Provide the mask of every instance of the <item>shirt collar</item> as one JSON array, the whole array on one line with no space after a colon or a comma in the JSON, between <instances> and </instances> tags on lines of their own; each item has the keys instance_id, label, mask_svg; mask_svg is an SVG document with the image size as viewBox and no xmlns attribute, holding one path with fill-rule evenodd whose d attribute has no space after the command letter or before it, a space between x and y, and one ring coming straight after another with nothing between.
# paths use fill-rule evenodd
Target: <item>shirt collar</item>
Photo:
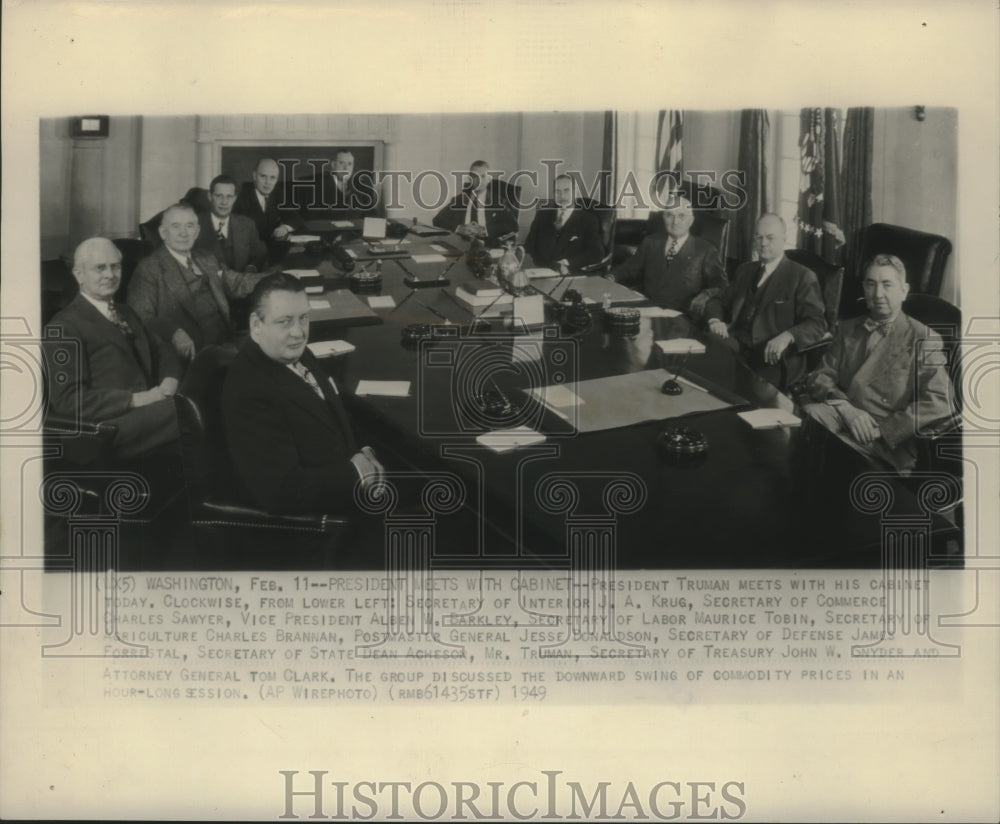
<instances>
[{"instance_id":1,"label":"shirt collar","mask_svg":"<svg viewBox=\"0 0 1000 824\"><path fill-rule=\"evenodd\" d=\"M690 235L688 233L679 238L676 238L676 244L675 249L678 250L685 244L688 239ZM669 248L671 243L675 240L668 235L666 243L666 248Z\"/></svg>"},{"instance_id":2,"label":"shirt collar","mask_svg":"<svg viewBox=\"0 0 1000 824\"><path fill-rule=\"evenodd\" d=\"M110 310L109 301L100 301L88 295L81 291L80 294L89 302L106 318L110 320Z\"/></svg>"},{"instance_id":3,"label":"shirt collar","mask_svg":"<svg viewBox=\"0 0 1000 824\"><path fill-rule=\"evenodd\" d=\"M170 254L182 267L186 269L188 264L188 257L185 256L165 246L166 249ZM190 256L190 253L187 254Z\"/></svg>"}]
</instances>

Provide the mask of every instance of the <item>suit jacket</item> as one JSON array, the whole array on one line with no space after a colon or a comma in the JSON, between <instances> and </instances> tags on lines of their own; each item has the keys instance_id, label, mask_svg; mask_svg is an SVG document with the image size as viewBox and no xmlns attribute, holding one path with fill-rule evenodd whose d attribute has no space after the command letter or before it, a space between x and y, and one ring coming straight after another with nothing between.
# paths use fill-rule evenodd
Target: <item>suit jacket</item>
<instances>
[{"instance_id":1,"label":"suit jacket","mask_svg":"<svg viewBox=\"0 0 1000 824\"><path fill-rule=\"evenodd\" d=\"M325 398L321 399L309 385L288 367L271 359L251 340L247 341L229 369L222 391L222 412L228 447L239 479L252 500L269 512L276 514L320 514L347 510L353 500L353 489L360 476L350 460L357 451L347 413L328 376L312 353L306 350L301 360L321 385Z\"/></svg>"},{"instance_id":2,"label":"suit jacket","mask_svg":"<svg viewBox=\"0 0 1000 824\"><path fill-rule=\"evenodd\" d=\"M180 365L171 347L144 326L139 317L127 306L118 304L119 314L135 334L131 344L117 326L109 320L81 294L77 294L67 307L56 314L47 327L44 348L47 368L49 403L55 412L91 421L116 424L120 430L115 442L116 449L137 455L178 436L173 401L169 399L131 409L132 394L148 390L168 377L180 378Z\"/></svg>"},{"instance_id":3,"label":"suit jacket","mask_svg":"<svg viewBox=\"0 0 1000 824\"><path fill-rule=\"evenodd\" d=\"M501 236L518 231L517 209L507 201L505 182L493 179L484 197L483 210L485 214L487 240L494 241ZM434 225L452 232L466 222L466 214L472 190L466 189L454 198L440 210L433 220Z\"/></svg>"},{"instance_id":4,"label":"suit jacket","mask_svg":"<svg viewBox=\"0 0 1000 824\"><path fill-rule=\"evenodd\" d=\"M761 350L767 342L782 332L788 331L792 335L796 349L802 349L820 341L827 330L825 307L817 278L812 271L784 257L762 286L757 296L758 308L750 328L752 349ZM746 303L751 297L751 290L760 274L760 263L748 261L738 267L732 282L720 296L709 301L705 313L707 318L721 318L731 325L736 323ZM797 380L804 371L804 357L789 349L785 355L789 383Z\"/></svg>"},{"instance_id":5,"label":"suit jacket","mask_svg":"<svg viewBox=\"0 0 1000 824\"><path fill-rule=\"evenodd\" d=\"M253 221L257 228L259 238L266 243L272 240L273 231L283 223L291 226L297 230L303 227L295 208L278 209L278 203L283 194L278 186L266 199L266 208L262 210L256 195L253 183L248 181L241 187L233 208L233 213L248 217Z\"/></svg>"},{"instance_id":6,"label":"suit jacket","mask_svg":"<svg viewBox=\"0 0 1000 824\"><path fill-rule=\"evenodd\" d=\"M595 215L577 204L562 229L556 229L555 222L558 212L556 206L540 208L532 222L524 247L537 265L554 268L557 261L565 259L571 268L578 268L599 262L605 254L600 233L599 221Z\"/></svg>"},{"instance_id":7,"label":"suit jacket","mask_svg":"<svg viewBox=\"0 0 1000 824\"><path fill-rule=\"evenodd\" d=\"M182 268L166 247L162 245L139 263L129 284L127 299L129 305L149 327L164 340L169 341L177 329L184 329L200 350L206 343L203 333L196 321L193 298L185 282ZM203 272L216 303L228 325L232 328L228 300L247 296L262 275L240 273L224 267L213 254L193 249L192 256L199 269Z\"/></svg>"},{"instance_id":8,"label":"suit jacket","mask_svg":"<svg viewBox=\"0 0 1000 824\"><path fill-rule=\"evenodd\" d=\"M864 327L865 316L842 322L819 367L806 377L806 390L811 399L818 402L834 399L846 400L852 405L869 413L878 423L881 435L897 468L912 467L916 454L914 437L919 425L922 429L946 419L953 414L952 386L940 355L943 342L937 333L901 312L897 317L884 340L866 357L866 349L869 333ZM920 357L926 350L939 352L938 357Z\"/></svg>"},{"instance_id":9,"label":"suit jacket","mask_svg":"<svg viewBox=\"0 0 1000 824\"><path fill-rule=\"evenodd\" d=\"M677 251L668 268L665 256L668 238L666 234L657 233L644 238L635 254L612 270L612 276L624 284L637 284L640 290L658 305L699 316L701 312L693 302L695 298L706 299L719 296L728 283L716 247L698 237L691 235Z\"/></svg>"},{"instance_id":10,"label":"suit jacket","mask_svg":"<svg viewBox=\"0 0 1000 824\"><path fill-rule=\"evenodd\" d=\"M257 228L252 219L238 214L230 214L226 243L219 242L211 213L200 213L199 217L200 231L194 247L211 253L229 268L242 273L250 264L259 270L263 269L267 253L267 248L264 242L260 239Z\"/></svg>"}]
</instances>

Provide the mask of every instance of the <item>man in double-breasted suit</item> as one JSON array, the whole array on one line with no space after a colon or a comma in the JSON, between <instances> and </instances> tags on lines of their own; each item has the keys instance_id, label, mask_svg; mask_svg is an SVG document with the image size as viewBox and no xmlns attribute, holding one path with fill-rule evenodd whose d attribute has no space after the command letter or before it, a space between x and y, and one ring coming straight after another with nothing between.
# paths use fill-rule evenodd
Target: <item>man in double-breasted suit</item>
<instances>
[{"instance_id":1,"label":"man in double-breasted suit","mask_svg":"<svg viewBox=\"0 0 1000 824\"><path fill-rule=\"evenodd\" d=\"M927 428L946 421L953 413L952 385L945 369L940 335L904 313L901 308L908 291L904 264L894 255L876 255L866 267L862 286L869 315L842 322L819 367L805 377L806 413L863 452L879 457L904 473L916 463L915 435L918 427Z\"/></svg>"},{"instance_id":2,"label":"man in double-breasted suit","mask_svg":"<svg viewBox=\"0 0 1000 824\"><path fill-rule=\"evenodd\" d=\"M228 268L211 253L192 249L200 230L198 216L189 205L181 203L170 207L164 212L159 231L164 244L138 264L128 287L127 302L144 322L162 338L169 341L181 357L190 360L203 346L228 343L233 339L235 328L229 309L229 300L246 296L262 275L236 272Z\"/></svg>"},{"instance_id":3,"label":"man in double-breasted suit","mask_svg":"<svg viewBox=\"0 0 1000 824\"><path fill-rule=\"evenodd\" d=\"M277 242L285 241L290 233L299 227L298 218L289 210L281 210L277 204L282 192L276 192L280 174L277 162L269 158L261 158L252 175L252 180L241 187L233 207L234 213L248 217L253 221L257 228L259 238L269 245L269 249Z\"/></svg>"},{"instance_id":4,"label":"man in double-breasted suit","mask_svg":"<svg viewBox=\"0 0 1000 824\"><path fill-rule=\"evenodd\" d=\"M531 225L524 247L536 265L560 270L564 267L575 269L599 262L604 254L599 223L594 213L584 210L576 200L574 179L567 175L559 175L554 182L554 200L551 206L539 209Z\"/></svg>"},{"instance_id":5,"label":"man in double-breasted suit","mask_svg":"<svg viewBox=\"0 0 1000 824\"><path fill-rule=\"evenodd\" d=\"M194 248L212 253L230 269L239 272L256 272L263 270L268 249L258 235L257 227L251 219L233 212L237 189L236 181L228 175L220 175L212 180L208 191L210 206L210 212L198 214L200 229Z\"/></svg>"},{"instance_id":6,"label":"man in double-breasted suit","mask_svg":"<svg viewBox=\"0 0 1000 824\"><path fill-rule=\"evenodd\" d=\"M708 300L719 295L728 284L718 251L712 244L689 234L694 217L690 201L683 197L675 196L666 202L663 216L666 234L653 234L644 238L635 254L612 270L610 277L626 285L634 285L652 301L663 307L686 313L696 320L702 318Z\"/></svg>"},{"instance_id":7,"label":"man in double-breasted suit","mask_svg":"<svg viewBox=\"0 0 1000 824\"><path fill-rule=\"evenodd\" d=\"M787 259L784 254L786 232L783 218L774 214L764 214L758 221L754 241L759 261L740 264L730 285L718 298L713 298L706 307L709 331L727 340L732 348L765 379L782 389L800 379L805 371L805 356L798 351L821 340L827 330L824 305L818 280L812 271Z\"/></svg>"},{"instance_id":8,"label":"man in double-breasted suit","mask_svg":"<svg viewBox=\"0 0 1000 824\"><path fill-rule=\"evenodd\" d=\"M517 206L508 202L506 183L496 177L490 179L488 163L478 159L471 165L469 175L470 179L463 191L442 208L433 219L433 225L469 238L481 238L489 245L495 245L498 238L518 231Z\"/></svg>"},{"instance_id":9,"label":"man in double-breasted suit","mask_svg":"<svg viewBox=\"0 0 1000 824\"><path fill-rule=\"evenodd\" d=\"M172 396L177 390L180 366L170 346L145 327L139 317L126 306L114 303L114 295L121 281L121 254L111 241L104 238L93 238L83 241L75 250L73 272L81 290L69 305L55 315L47 327L45 350L50 404L54 412L118 426L113 448L119 458L142 455L179 437Z\"/></svg>"},{"instance_id":10,"label":"man in double-breasted suit","mask_svg":"<svg viewBox=\"0 0 1000 824\"><path fill-rule=\"evenodd\" d=\"M309 303L300 280L283 272L263 277L251 295L250 336L230 368L223 387L222 412L228 447L246 494L261 507L274 514L321 514L350 508L356 483L375 484L382 478L382 468L370 447L357 448L352 428L333 379L328 376L307 347Z\"/></svg>"}]
</instances>

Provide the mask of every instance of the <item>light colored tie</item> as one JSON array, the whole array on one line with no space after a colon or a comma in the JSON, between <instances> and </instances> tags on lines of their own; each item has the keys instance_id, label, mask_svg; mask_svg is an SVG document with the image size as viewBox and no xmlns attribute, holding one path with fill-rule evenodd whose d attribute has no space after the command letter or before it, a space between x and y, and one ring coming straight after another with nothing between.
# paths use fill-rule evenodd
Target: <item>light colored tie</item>
<instances>
[{"instance_id":1,"label":"light colored tie","mask_svg":"<svg viewBox=\"0 0 1000 824\"><path fill-rule=\"evenodd\" d=\"M869 336L866 342L866 357L872 353L882 342L888 336L892 323L890 320L878 321L869 318L864 321L863 327L869 332Z\"/></svg>"},{"instance_id":2,"label":"light colored tie","mask_svg":"<svg viewBox=\"0 0 1000 824\"><path fill-rule=\"evenodd\" d=\"M293 369L315 392L321 399L325 401L325 397L320 386L312 372L299 361L294 364Z\"/></svg>"},{"instance_id":3,"label":"light colored tie","mask_svg":"<svg viewBox=\"0 0 1000 824\"><path fill-rule=\"evenodd\" d=\"M221 241L225 241L227 236L226 233L227 221L222 221L218 224L217 233L218 239Z\"/></svg>"}]
</instances>

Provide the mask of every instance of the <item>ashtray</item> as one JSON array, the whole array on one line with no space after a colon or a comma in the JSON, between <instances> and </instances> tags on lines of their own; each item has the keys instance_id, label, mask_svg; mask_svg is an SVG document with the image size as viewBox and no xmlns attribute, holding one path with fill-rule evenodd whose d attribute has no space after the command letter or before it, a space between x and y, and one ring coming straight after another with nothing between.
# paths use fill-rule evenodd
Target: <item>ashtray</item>
<instances>
[{"instance_id":1,"label":"ashtray","mask_svg":"<svg viewBox=\"0 0 1000 824\"><path fill-rule=\"evenodd\" d=\"M605 324L607 331L619 335L631 337L638 335L640 330L641 314L638 309L629 307L614 307L604 310Z\"/></svg>"},{"instance_id":2,"label":"ashtray","mask_svg":"<svg viewBox=\"0 0 1000 824\"><path fill-rule=\"evenodd\" d=\"M430 339L432 336L432 326L429 324L421 324L410 324L404 327L401 334L402 342L403 346L416 346L421 340Z\"/></svg>"},{"instance_id":3,"label":"ashtray","mask_svg":"<svg viewBox=\"0 0 1000 824\"><path fill-rule=\"evenodd\" d=\"M350 276L350 282L352 290L356 292L365 294L379 292L381 289L383 278L382 273L363 271L357 271Z\"/></svg>"},{"instance_id":4,"label":"ashtray","mask_svg":"<svg viewBox=\"0 0 1000 824\"><path fill-rule=\"evenodd\" d=\"M658 434L656 438L656 446L662 457L673 459L689 459L707 454L708 445L707 440L703 434L697 430L681 427L668 427Z\"/></svg>"}]
</instances>

